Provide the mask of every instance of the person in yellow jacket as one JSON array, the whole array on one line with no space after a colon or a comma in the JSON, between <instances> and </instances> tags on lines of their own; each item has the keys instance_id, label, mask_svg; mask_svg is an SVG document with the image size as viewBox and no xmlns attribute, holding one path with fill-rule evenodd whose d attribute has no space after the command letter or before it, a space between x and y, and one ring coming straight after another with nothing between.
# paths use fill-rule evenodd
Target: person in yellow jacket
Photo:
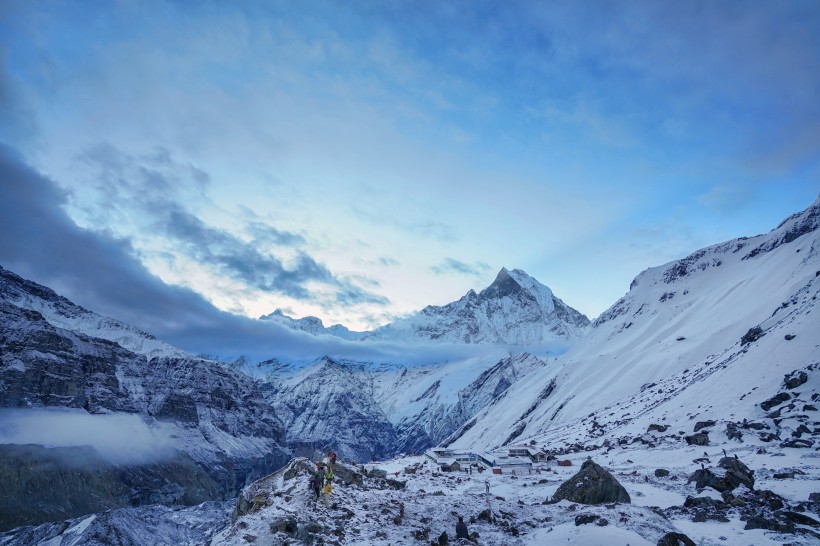
<instances>
[{"instance_id":1,"label":"person in yellow jacket","mask_svg":"<svg viewBox=\"0 0 820 546\"><path fill-rule=\"evenodd\" d=\"M330 493L332 492L333 486L332 484L334 475L333 473L333 469L331 464L324 464L324 486L322 491L323 495L322 494L323 501L326 506L331 506L330 497Z\"/></svg>"}]
</instances>

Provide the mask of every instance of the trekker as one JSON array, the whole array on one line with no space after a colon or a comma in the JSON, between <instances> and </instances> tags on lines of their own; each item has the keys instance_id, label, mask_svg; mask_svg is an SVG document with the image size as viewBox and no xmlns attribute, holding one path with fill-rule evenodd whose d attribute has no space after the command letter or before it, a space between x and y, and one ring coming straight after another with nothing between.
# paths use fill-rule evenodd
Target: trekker
<instances>
[{"instance_id":1,"label":"trekker","mask_svg":"<svg viewBox=\"0 0 820 546\"><path fill-rule=\"evenodd\" d=\"M462 516L458 516L458 521L456 525L456 539L464 538L469 540L469 536L467 527L464 521Z\"/></svg>"},{"instance_id":2,"label":"trekker","mask_svg":"<svg viewBox=\"0 0 820 546\"><path fill-rule=\"evenodd\" d=\"M317 500L319 499L324 483L324 472L322 463L317 463L317 469L313 476L312 481L312 486Z\"/></svg>"},{"instance_id":3,"label":"trekker","mask_svg":"<svg viewBox=\"0 0 820 546\"><path fill-rule=\"evenodd\" d=\"M323 467L325 468L323 479L324 477L324 488L322 489L323 495L323 501L325 505L329 507L331 505L330 500L330 494L333 488L332 483L334 475L332 470L331 465L327 464Z\"/></svg>"},{"instance_id":4,"label":"trekker","mask_svg":"<svg viewBox=\"0 0 820 546\"><path fill-rule=\"evenodd\" d=\"M335 465L337 457L335 452L331 450L332 451L329 451L327 456L323 459L323 463L327 466L332 468L336 466Z\"/></svg>"}]
</instances>

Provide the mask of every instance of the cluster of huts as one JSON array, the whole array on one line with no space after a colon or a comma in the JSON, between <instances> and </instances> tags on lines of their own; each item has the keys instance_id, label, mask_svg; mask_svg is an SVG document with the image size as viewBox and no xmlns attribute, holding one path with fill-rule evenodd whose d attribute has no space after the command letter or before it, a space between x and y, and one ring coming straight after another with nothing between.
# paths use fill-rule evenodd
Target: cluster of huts
<instances>
[{"instance_id":1,"label":"cluster of huts","mask_svg":"<svg viewBox=\"0 0 820 546\"><path fill-rule=\"evenodd\" d=\"M432 448L424 454L437 465L443 472L464 471L475 471L482 472L489 469L494 473L499 474L507 472L512 473L528 473L541 466L547 464L548 454L532 445L515 445L491 452L474 452L444 448Z\"/></svg>"}]
</instances>

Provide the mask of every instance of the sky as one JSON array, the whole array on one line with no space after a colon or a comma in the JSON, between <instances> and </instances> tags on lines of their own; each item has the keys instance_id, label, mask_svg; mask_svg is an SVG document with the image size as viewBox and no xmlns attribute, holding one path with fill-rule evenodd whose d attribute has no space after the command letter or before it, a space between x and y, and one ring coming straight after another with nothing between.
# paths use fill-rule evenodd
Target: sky
<instances>
[{"instance_id":1,"label":"sky","mask_svg":"<svg viewBox=\"0 0 820 546\"><path fill-rule=\"evenodd\" d=\"M93 310L128 322L191 350L197 337L178 337L201 323L239 325L280 308L293 317L314 316L358 330L370 329L430 305L443 305L490 284L501 267L522 269L549 287L566 303L594 319L626 292L637 273L731 238L768 232L788 215L808 207L820 194L820 9L818 2L675 2L308 1L300 2L42 1L4 0L0 12L0 266L45 285Z\"/></svg>"}]
</instances>

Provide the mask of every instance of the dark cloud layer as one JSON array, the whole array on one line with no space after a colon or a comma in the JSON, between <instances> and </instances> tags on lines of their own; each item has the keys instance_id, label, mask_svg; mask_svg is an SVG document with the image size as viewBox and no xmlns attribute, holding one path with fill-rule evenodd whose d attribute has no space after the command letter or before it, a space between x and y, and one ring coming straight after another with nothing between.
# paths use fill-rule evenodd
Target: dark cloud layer
<instances>
[{"instance_id":1,"label":"dark cloud layer","mask_svg":"<svg viewBox=\"0 0 820 546\"><path fill-rule=\"evenodd\" d=\"M289 358L312 358L327 354L356 358L383 359L406 354L402 349L385 346L354 344L331 338L317 338L284 329L267 321L258 321L220 311L193 291L164 283L148 271L136 257L129 241L83 229L74 224L62 209L68 198L52 181L31 169L12 148L0 144L0 265L24 277L48 286L86 308L136 326L192 353L206 353L229 359L243 354L257 360L274 356ZM436 351L420 351L421 358L435 359ZM361 298L365 296L342 292L342 298ZM185 225L186 218L178 229L202 229ZM319 267L309 263L304 269ZM324 274L319 268L315 274Z\"/></svg>"}]
</instances>

